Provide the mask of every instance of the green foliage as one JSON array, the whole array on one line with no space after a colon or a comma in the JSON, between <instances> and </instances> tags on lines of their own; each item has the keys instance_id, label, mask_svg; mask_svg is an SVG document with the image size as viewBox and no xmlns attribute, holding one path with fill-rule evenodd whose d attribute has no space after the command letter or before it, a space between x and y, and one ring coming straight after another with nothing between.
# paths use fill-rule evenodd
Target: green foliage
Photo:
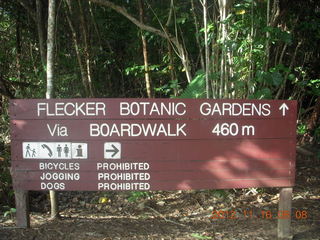
<instances>
[{"instance_id":1,"label":"green foliage","mask_svg":"<svg viewBox=\"0 0 320 240\"><path fill-rule=\"evenodd\" d=\"M273 97L272 93L270 89L271 88L264 87L266 88L259 89L257 90L252 94L247 97L250 99L272 99Z\"/></svg>"},{"instance_id":2,"label":"green foliage","mask_svg":"<svg viewBox=\"0 0 320 240\"><path fill-rule=\"evenodd\" d=\"M186 88L181 94L178 98L202 98L206 97L205 86L206 86L204 72L201 70L196 73L196 77L190 82Z\"/></svg>"},{"instance_id":3,"label":"green foliage","mask_svg":"<svg viewBox=\"0 0 320 240\"><path fill-rule=\"evenodd\" d=\"M310 92L314 95L316 96L320 96L320 79L311 79L307 84L307 85L310 89Z\"/></svg>"},{"instance_id":4,"label":"green foliage","mask_svg":"<svg viewBox=\"0 0 320 240\"><path fill-rule=\"evenodd\" d=\"M229 34L224 43L218 40L223 48L232 56L229 67L232 69L233 75L229 80L232 84L229 91L230 95L234 98L273 99L278 90L284 83L289 70L282 62L273 66L270 63L271 56L267 53L272 51L274 46L284 44L291 45L293 41L293 36L291 32L282 28L267 26L266 11L266 1L253 1L236 1L232 12L226 20L229 24ZM295 76L291 74L287 77L292 79Z\"/></svg>"},{"instance_id":5,"label":"green foliage","mask_svg":"<svg viewBox=\"0 0 320 240\"><path fill-rule=\"evenodd\" d=\"M9 116L7 111L5 111L1 114L0 119L0 142L3 143L8 143L9 141L10 127ZM4 106L3 110L8 109L7 106ZM4 104L2 105L6 105L8 104Z\"/></svg>"},{"instance_id":6,"label":"green foliage","mask_svg":"<svg viewBox=\"0 0 320 240\"><path fill-rule=\"evenodd\" d=\"M205 236L197 233L193 233L192 232L191 237L198 239L212 239L212 237Z\"/></svg>"},{"instance_id":7,"label":"green foliage","mask_svg":"<svg viewBox=\"0 0 320 240\"><path fill-rule=\"evenodd\" d=\"M128 196L128 201L131 202L137 202L139 199L150 198L150 196L151 196L149 192L141 191L132 191L130 194L129 198Z\"/></svg>"},{"instance_id":8,"label":"green foliage","mask_svg":"<svg viewBox=\"0 0 320 240\"><path fill-rule=\"evenodd\" d=\"M16 208L11 208L8 206L7 206L2 207L6 210L5 211L3 215L5 217L10 216L12 218L16 212Z\"/></svg>"},{"instance_id":9,"label":"green foliage","mask_svg":"<svg viewBox=\"0 0 320 240\"><path fill-rule=\"evenodd\" d=\"M305 135L303 134L307 133L307 129L308 131L307 126L308 125L301 123L297 125L297 134L301 135Z\"/></svg>"},{"instance_id":10,"label":"green foliage","mask_svg":"<svg viewBox=\"0 0 320 240\"><path fill-rule=\"evenodd\" d=\"M283 84L284 80L284 76L289 70L288 68L281 64L279 64L274 67L270 68L269 71L257 70L256 75L253 79L253 80L256 84L255 83L256 88L254 92L250 95L248 97L252 99L273 99L274 95L274 94L279 87Z\"/></svg>"},{"instance_id":11,"label":"green foliage","mask_svg":"<svg viewBox=\"0 0 320 240\"><path fill-rule=\"evenodd\" d=\"M13 203L13 199L14 193L12 187L12 181L10 171L10 152L8 146L10 142L9 138L10 130L9 118L7 110L8 110L7 103L3 103L3 107L1 116L0 117L0 157L4 159L2 162L0 159L0 207L2 203L3 204L10 205Z\"/></svg>"},{"instance_id":12,"label":"green foliage","mask_svg":"<svg viewBox=\"0 0 320 240\"><path fill-rule=\"evenodd\" d=\"M315 141L318 145L320 142L320 126L316 127L313 134L315 139Z\"/></svg>"},{"instance_id":13,"label":"green foliage","mask_svg":"<svg viewBox=\"0 0 320 240\"><path fill-rule=\"evenodd\" d=\"M304 93L308 94L313 97L314 96L320 96L320 79L311 79L307 78L305 69L302 68L302 67L298 67L295 69L296 75L292 74L288 77L291 82L298 90L303 92ZM301 76L302 80L295 76L297 75Z\"/></svg>"},{"instance_id":14,"label":"green foliage","mask_svg":"<svg viewBox=\"0 0 320 240\"><path fill-rule=\"evenodd\" d=\"M208 190L207 192L212 196L216 198L222 199L222 200L227 198L230 194L228 190L225 190L215 189L213 190Z\"/></svg>"},{"instance_id":15,"label":"green foliage","mask_svg":"<svg viewBox=\"0 0 320 240\"><path fill-rule=\"evenodd\" d=\"M180 92L181 87L176 78L175 80L171 80L166 84L162 86L154 88L154 91L161 94L162 96L166 96L175 97L174 94L174 92Z\"/></svg>"},{"instance_id":16,"label":"green foliage","mask_svg":"<svg viewBox=\"0 0 320 240\"><path fill-rule=\"evenodd\" d=\"M0 162L0 207L2 203L3 204L10 204L10 206L13 202L14 192L12 188L12 180L11 175L9 170L10 164L8 159L9 157L9 153L5 152L4 150L0 150L1 153L6 153L0 156L2 156L5 158L4 161Z\"/></svg>"}]
</instances>

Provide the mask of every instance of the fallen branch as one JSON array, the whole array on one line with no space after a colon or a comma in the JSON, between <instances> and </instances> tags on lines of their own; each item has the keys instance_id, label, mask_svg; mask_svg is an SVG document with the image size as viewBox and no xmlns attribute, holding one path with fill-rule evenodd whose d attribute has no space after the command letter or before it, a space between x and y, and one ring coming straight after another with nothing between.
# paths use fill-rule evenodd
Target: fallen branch
<instances>
[{"instance_id":1,"label":"fallen branch","mask_svg":"<svg viewBox=\"0 0 320 240\"><path fill-rule=\"evenodd\" d=\"M184 224L178 223L174 221L168 219L161 214L161 213L154 209L148 206L145 207L148 208L157 214L167 222L168 222L178 225L185 227L189 227L189 226Z\"/></svg>"}]
</instances>

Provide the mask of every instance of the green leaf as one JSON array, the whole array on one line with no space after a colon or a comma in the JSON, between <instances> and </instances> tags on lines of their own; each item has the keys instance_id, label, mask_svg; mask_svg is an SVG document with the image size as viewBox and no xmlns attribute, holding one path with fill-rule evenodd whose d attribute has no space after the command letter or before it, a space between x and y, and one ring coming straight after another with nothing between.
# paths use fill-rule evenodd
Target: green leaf
<instances>
[{"instance_id":1,"label":"green leaf","mask_svg":"<svg viewBox=\"0 0 320 240\"><path fill-rule=\"evenodd\" d=\"M250 98L248 99L272 99L272 93L270 89L268 88L264 88L260 90L259 90L252 95L248 97Z\"/></svg>"},{"instance_id":2,"label":"green leaf","mask_svg":"<svg viewBox=\"0 0 320 240\"><path fill-rule=\"evenodd\" d=\"M196 77L191 81L187 87L183 92L178 98L204 98L205 96L206 83L205 82L204 72L201 70L200 70L196 73Z\"/></svg>"},{"instance_id":3,"label":"green leaf","mask_svg":"<svg viewBox=\"0 0 320 240\"><path fill-rule=\"evenodd\" d=\"M300 123L297 127L297 134L302 135L306 133L307 132L307 128L306 124L302 124Z\"/></svg>"},{"instance_id":4,"label":"green leaf","mask_svg":"<svg viewBox=\"0 0 320 240\"><path fill-rule=\"evenodd\" d=\"M291 73L291 74L288 75L288 79L291 81L295 79L295 75Z\"/></svg>"},{"instance_id":5,"label":"green leaf","mask_svg":"<svg viewBox=\"0 0 320 240\"><path fill-rule=\"evenodd\" d=\"M203 236L203 235L197 233L193 233L192 235L191 233L191 237L193 237L199 239L212 239L212 237Z\"/></svg>"},{"instance_id":6,"label":"green leaf","mask_svg":"<svg viewBox=\"0 0 320 240\"><path fill-rule=\"evenodd\" d=\"M135 202L140 199L145 198L151 197L149 196L151 195L147 192L141 191L132 191L130 194L129 198L128 199L129 202Z\"/></svg>"},{"instance_id":7,"label":"green leaf","mask_svg":"<svg viewBox=\"0 0 320 240\"><path fill-rule=\"evenodd\" d=\"M177 23L182 24L184 24L186 22L187 18L183 17L179 17L181 18L177 18Z\"/></svg>"},{"instance_id":8,"label":"green leaf","mask_svg":"<svg viewBox=\"0 0 320 240\"><path fill-rule=\"evenodd\" d=\"M283 79L282 75L278 72L273 72L272 74L271 72L272 84L277 87L278 86L282 83Z\"/></svg>"},{"instance_id":9,"label":"green leaf","mask_svg":"<svg viewBox=\"0 0 320 240\"><path fill-rule=\"evenodd\" d=\"M2 216L7 217L9 215L13 215L11 214L16 213L16 209L15 208L11 208L5 212L4 211L4 215Z\"/></svg>"}]
</instances>

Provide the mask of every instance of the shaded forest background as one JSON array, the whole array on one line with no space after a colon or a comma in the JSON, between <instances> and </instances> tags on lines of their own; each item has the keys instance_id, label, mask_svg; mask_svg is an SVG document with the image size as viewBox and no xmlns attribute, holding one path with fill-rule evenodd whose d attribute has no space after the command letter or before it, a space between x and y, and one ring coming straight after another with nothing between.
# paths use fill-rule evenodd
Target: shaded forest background
<instances>
[{"instance_id":1,"label":"shaded forest background","mask_svg":"<svg viewBox=\"0 0 320 240\"><path fill-rule=\"evenodd\" d=\"M262 99L291 99L298 100L299 110L297 130L300 144L317 144L320 140L319 116L320 112L320 65L319 61L320 45L320 3L315 0L298 1L282 0L220 0L216 1L198 0L90 0L56 0L55 30L53 94L57 98L102 97L122 98L163 97ZM0 161L0 205L12 206L13 202L10 174L8 168L10 164L8 100L12 98L44 98L46 93L48 0L0 0Z\"/></svg>"}]
</instances>

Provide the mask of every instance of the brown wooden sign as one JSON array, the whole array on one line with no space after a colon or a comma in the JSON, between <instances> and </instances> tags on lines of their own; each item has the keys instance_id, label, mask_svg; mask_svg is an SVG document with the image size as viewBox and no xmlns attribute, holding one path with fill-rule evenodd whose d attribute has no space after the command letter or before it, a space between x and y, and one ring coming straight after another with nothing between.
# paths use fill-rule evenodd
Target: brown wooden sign
<instances>
[{"instance_id":1,"label":"brown wooden sign","mask_svg":"<svg viewBox=\"0 0 320 240\"><path fill-rule=\"evenodd\" d=\"M30 190L90 190L94 191L121 190L162 190L236 188L259 187L288 187L294 185L295 173L296 101L179 99L62 99L49 100L39 99L29 100L14 100L10 102L13 183L15 189Z\"/></svg>"}]
</instances>

